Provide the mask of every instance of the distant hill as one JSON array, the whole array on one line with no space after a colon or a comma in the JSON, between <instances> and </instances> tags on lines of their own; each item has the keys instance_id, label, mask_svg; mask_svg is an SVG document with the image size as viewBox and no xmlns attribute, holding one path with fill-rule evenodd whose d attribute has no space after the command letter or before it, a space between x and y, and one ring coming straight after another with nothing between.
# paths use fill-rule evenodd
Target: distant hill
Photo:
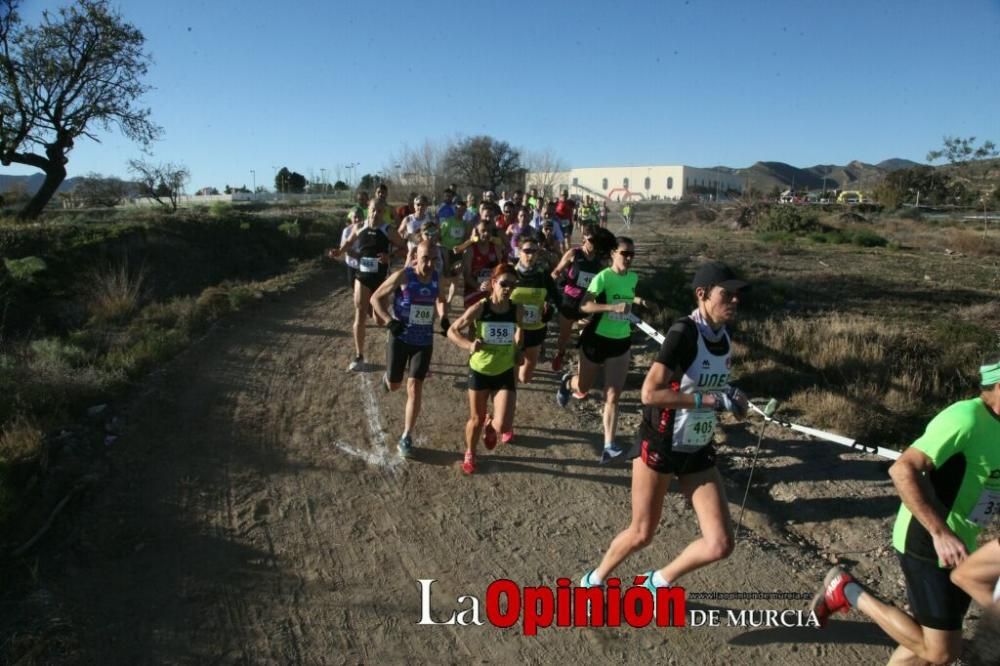
<instances>
[{"instance_id":1,"label":"distant hill","mask_svg":"<svg viewBox=\"0 0 1000 666\"><path fill-rule=\"evenodd\" d=\"M726 170L747 179L752 187L763 192L768 192L777 186L781 191L789 188L815 190L832 190L869 189L889 173L896 170L918 165L918 163L903 159L893 158L874 165L858 161L853 161L846 165L817 165L806 168L800 168L781 162L772 161L758 162L747 168Z\"/></svg>"},{"instance_id":2,"label":"distant hill","mask_svg":"<svg viewBox=\"0 0 1000 666\"><path fill-rule=\"evenodd\" d=\"M0 193L9 191L23 187L26 192L33 195L41 186L44 181L44 174L38 173L30 176L0 175ZM59 192L71 191L76 185L78 178L74 177L63 181L59 188Z\"/></svg>"}]
</instances>

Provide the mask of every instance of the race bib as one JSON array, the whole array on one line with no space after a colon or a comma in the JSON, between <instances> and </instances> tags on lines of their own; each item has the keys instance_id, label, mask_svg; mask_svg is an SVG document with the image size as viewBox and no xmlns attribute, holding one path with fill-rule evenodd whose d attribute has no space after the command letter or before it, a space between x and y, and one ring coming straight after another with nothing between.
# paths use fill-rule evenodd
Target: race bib
<instances>
[{"instance_id":1,"label":"race bib","mask_svg":"<svg viewBox=\"0 0 1000 666\"><path fill-rule=\"evenodd\" d=\"M361 272L370 273L377 272L379 269L379 259L376 257L361 257L359 260L359 268Z\"/></svg>"},{"instance_id":2,"label":"race bib","mask_svg":"<svg viewBox=\"0 0 1000 666\"><path fill-rule=\"evenodd\" d=\"M498 345L513 344L515 325L509 322L486 322L483 327L484 331L483 342L487 344Z\"/></svg>"},{"instance_id":3,"label":"race bib","mask_svg":"<svg viewBox=\"0 0 1000 666\"><path fill-rule=\"evenodd\" d=\"M686 413L687 419L684 426L681 448L688 449L695 449L703 447L711 442L714 431L716 420L715 414L710 411L690 411Z\"/></svg>"},{"instance_id":4,"label":"race bib","mask_svg":"<svg viewBox=\"0 0 1000 666\"><path fill-rule=\"evenodd\" d=\"M541 308L536 305L530 305L526 304L522 306L522 324L538 324L541 320Z\"/></svg>"},{"instance_id":5,"label":"race bib","mask_svg":"<svg viewBox=\"0 0 1000 666\"><path fill-rule=\"evenodd\" d=\"M465 231L463 227L457 225L451 227L450 232L450 236L454 239L463 239Z\"/></svg>"},{"instance_id":6,"label":"race bib","mask_svg":"<svg viewBox=\"0 0 1000 666\"><path fill-rule=\"evenodd\" d=\"M576 281L576 285L581 288L586 289L589 285L595 276L595 274L581 271L577 277Z\"/></svg>"},{"instance_id":7,"label":"race bib","mask_svg":"<svg viewBox=\"0 0 1000 666\"><path fill-rule=\"evenodd\" d=\"M991 521L1000 520L1000 489L984 489L968 517L969 520L981 527L987 526Z\"/></svg>"},{"instance_id":8,"label":"race bib","mask_svg":"<svg viewBox=\"0 0 1000 666\"><path fill-rule=\"evenodd\" d=\"M412 325L424 326L431 325L433 321L433 313L434 307L431 305L417 305L411 304L409 314L409 324Z\"/></svg>"},{"instance_id":9,"label":"race bib","mask_svg":"<svg viewBox=\"0 0 1000 666\"><path fill-rule=\"evenodd\" d=\"M630 321L630 315L632 303L629 301L616 300L614 304L625 303L626 305L626 309L624 313L615 313L617 312L607 313L609 319L615 321Z\"/></svg>"}]
</instances>

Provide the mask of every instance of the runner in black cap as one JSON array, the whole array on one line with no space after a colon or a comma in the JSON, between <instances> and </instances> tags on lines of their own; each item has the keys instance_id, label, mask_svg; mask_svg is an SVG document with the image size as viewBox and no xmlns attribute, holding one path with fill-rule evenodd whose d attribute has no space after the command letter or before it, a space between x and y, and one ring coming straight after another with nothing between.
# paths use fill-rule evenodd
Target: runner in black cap
<instances>
[{"instance_id":1,"label":"runner in black cap","mask_svg":"<svg viewBox=\"0 0 1000 666\"><path fill-rule=\"evenodd\" d=\"M645 585L652 589L673 584L684 574L729 556L733 547L733 531L722 480L716 465L712 438L719 412L728 411L742 418L749 406L745 395L729 384L731 345L726 325L735 320L741 292L748 284L736 278L728 267L714 262L699 267L692 284L697 306L690 315L677 320L669 329L658 356L645 377L641 392L643 415L637 440L632 452L631 524L615 537L598 567L583 577L581 587L599 586L623 560L651 542L660 521L664 497L674 475L678 478L680 489L689 499L695 511L702 534L662 569L647 572Z\"/></svg>"}]
</instances>

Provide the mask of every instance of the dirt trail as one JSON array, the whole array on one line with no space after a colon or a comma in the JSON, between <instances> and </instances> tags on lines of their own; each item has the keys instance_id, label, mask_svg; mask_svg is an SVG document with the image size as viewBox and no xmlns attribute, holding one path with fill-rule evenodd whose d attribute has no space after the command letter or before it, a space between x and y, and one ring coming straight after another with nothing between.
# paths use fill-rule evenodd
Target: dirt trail
<instances>
[{"instance_id":1,"label":"dirt trail","mask_svg":"<svg viewBox=\"0 0 1000 666\"><path fill-rule=\"evenodd\" d=\"M95 663L691 663L882 663L889 654L889 641L859 615L835 622L827 630L737 627L665 629L543 629L536 638L523 636L519 628L419 626L420 602L417 579L434 579L435 614L451 613L460 594L485 598L486 585L497 579L554 586L558 577L580 578L629 518L629 473L624 466L601 467L596 460L601 442L596 400L559 410L554 403L555 376L546 370L518 394L517 443L480 456L480 472L470 478L460 473L461 431L467 410L465 392L466 356L438 336L412 462L400 463L394 455L406 396L381 392L384 332L369 328L366 356L374 366L368 374L349 374L351 302L339 269L220 327L151 381L129 410L128 430L116 446L114 480L76 515L69 547L44 568L40 586L48 608L60 615L78 650L71 660ZM828 565L820 552L857 553L862 571L877 576L881 553L863 551L886 543L892 493L871 458L792 440L782 448L771 442L763 454L748 523L752 531L729 559L685 578L688 591L812 591ZM628 577L665 563L696 535L696 518L679 495L671 492L655 544L625 564L620 573ZM723 455L732 512L738 513L752 432L732 425ZM698 609L801 609L805 602L726 600L689 605ZM803 514L794 507L805 485L819 490ZM631 390L622 409L635 414L638 395ZM644 368L637 364L631 380L639 383ZM870 502L856 498L874 488ZM825 505L835 520L822 519ZM784 525L793 513L800 523Z\"/></svg>"}]
</instances>

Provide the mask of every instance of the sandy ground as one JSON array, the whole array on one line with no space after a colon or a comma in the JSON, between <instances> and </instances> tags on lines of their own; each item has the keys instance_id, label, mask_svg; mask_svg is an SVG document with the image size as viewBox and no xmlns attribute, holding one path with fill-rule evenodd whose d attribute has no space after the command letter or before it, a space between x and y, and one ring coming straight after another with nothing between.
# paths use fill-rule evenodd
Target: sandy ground
<instances>
[{"instance_id":1,"label":"sandy ground","mask_svg":"<svg viewBox=\"0 0 1000 666\"><path fill-rule=\"evenodd\" d=\"M517 441L480 456L480 473L466 478L459 469L466 412L466 355L438 337L413 460L403 463L394 455L406 396L383 394L378 381L384 368L384 332L370 327L367 345L370 373L349 374L351 302L341 270L331 270L287 295L228 321L148 382L126 411L128 427L113 453L114 472L108 485L63 520L73 522L62 546L42 559L37 590L17 610L45 617L51 635L62 637L67 663L715 663L841 664L884 663L892 643L859 614L838 617L827 629L725 626L726 609L804 609L806 602L794 600L689 601L688 609L722 609L723 626L672 628L548 628L529 638L517 627L416 625L421 613L417 579L434 579L434 617L450 615L460 594L485 598L488 583L505 577L524 585L551 585L563 575L577 581L629 519L629 468L598 465L600 404L595 399L560 410L554 403L556 378L547 365L533 384L518 390ZM796 439L774 429L765 437L742 536L732 557L683 579L688 592L813 592L832 559L846 562L880 593L901 604L900 574L889 545L891 519L897 505L882 461L835 446ZM698 533L695 516L681 495L671 492L655 543L622 566L623 578L663 565ZM733 515L738 514L759 422L726 425L720 458ZM623 405L623 440L634 432L641 379L653 348L637 341L637 357Z\"/></svg>"}]
</instances>

